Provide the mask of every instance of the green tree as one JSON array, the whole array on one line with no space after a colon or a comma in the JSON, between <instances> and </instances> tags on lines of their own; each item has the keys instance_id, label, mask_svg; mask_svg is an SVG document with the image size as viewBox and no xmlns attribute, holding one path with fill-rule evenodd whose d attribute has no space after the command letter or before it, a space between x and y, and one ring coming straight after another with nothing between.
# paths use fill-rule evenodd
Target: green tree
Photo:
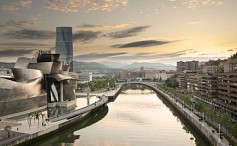
<instances>
[{"instance_id":1,"label":"green tree","mask_svg":"<svg viewBox=\"0 0 237 146\"><path fill-rule=\"evenodd\" d=\"M178 83L176 79L174 78L169 78L166 80L165 81L166 86L173 88L174 88L178 87Z\"/></svg>"},{"instance_id":2,"label":"green tree","mask_svg":"<svg viewBox=\"0 0 237 146\"><path fill-rule=\"evenodd\" d=\"M235 135L233 136L237 137L237 123L231 125L231 130L230 128L232 135Z\"/></svg>"},{"instance_id":3,"label":"green tree","mask_svg":"<svg viewBox=\"0 0 237 146\"><path fill-rule=\"evenodd\" d=\"M204 105L202 103L198 102L197 102L194 107L197 111L202 112L204 111Z\"/></svg>"},{"instance_id":4,"label":"green tree","mask_svg":"<svg viewBox=\"0 0 237 146\"><path fill-rule=\"evenodd\" d=\"M237 58L237 53L236 53L232 55L231 55L230 59L232 60L236 60Z\"/></svg>"}]
</instances>

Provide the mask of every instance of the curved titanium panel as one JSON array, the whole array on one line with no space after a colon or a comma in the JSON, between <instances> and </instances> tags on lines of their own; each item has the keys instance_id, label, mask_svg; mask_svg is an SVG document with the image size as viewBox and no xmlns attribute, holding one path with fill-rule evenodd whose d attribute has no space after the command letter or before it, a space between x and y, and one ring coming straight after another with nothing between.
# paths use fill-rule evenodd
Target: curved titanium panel
<instances>
[{"instance_id":1,"label":"curved titanium panel","mask_svg":"<svg viewBox=\"0 0 237 146\"><path fill-rule=\"evenodd\" d=\"M29 64L28 68L33 69L41 70L43 73L44 74L57 74L61 73L62 62L58 61L54 62L47 62L31 63Z\"/></svg>"},{"instance_id":2,"label":"curved titanium panel","mask_svg":"<svg viewBox=\"0 0 237 146\"><path fill-rule=\"evenodd\" d=\"M16 81L23 82L27 82L32 81L39 78L43 77L43 75L41 71L39 70L31 69L17 68L13 68L12 71L14 76L16 80Z\"/></svg>"},{"instance_id":3,"label":"curved titanium panel","mask_svg":"<svg viewBox=\"0 0 237 146\"><path fill-rule=\"evenodd\" d=\"M18 83L14 81L3 78L0 78L0 89L13 89L13 87L17 86Z\"/></svg>"},{"instance_id":4,"label":"curved titanium panel","mask_svg":"<svg viewBox=\"0 0 237 146\"><path fill-rule=\"evenodd\" d=\"M38 79L34 81L29 83L25 83L17 82L1 78L0 79L0 101L8 101L21 99L30 98L30 97L39 95L41 91L41 85L39 83L40 79Z\"/></svg>"},{"instance_id":5,"label":"curved titanium panel","mask_svg":"<svg viewBox=\"0 0 237 146\"><path fill-rule=\"evenodd\" d=\"M15 64L14 68L28 68L29 63L36 63L38 62L34 59L23 57L19 57L17 60L16 64Z\"/></svg>"}]
</instances>

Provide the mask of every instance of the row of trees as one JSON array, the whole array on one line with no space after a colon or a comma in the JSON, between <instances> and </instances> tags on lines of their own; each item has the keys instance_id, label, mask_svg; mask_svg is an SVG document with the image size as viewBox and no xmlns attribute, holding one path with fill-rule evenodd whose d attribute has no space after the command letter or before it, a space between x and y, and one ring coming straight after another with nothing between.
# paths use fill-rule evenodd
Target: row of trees
<instances>
[{"instance_id":1,"label":"row of trees","mask_svg":"<svg viewBox=\"0 0 237 146\"><path fill-rule=\"evenodd\" d=\"M224 110L216 108L212 105L206 103L202 101L196 101L194 102L191 97L188 96L180 93L173 88L163 85L162 88L167 91L171 93L175 96L179 98L180 103L184 102L190 110L195 109L200 116L203 112L209 124L213 125L213 126L217 127L217 124L221 124L222 127L224 127L225 131L222 131L226 133L228 132L232 134L233 136L237 138L237 122L234 122L231 117L230 113L224 111Z\"/></svg>"},{"instance_id":2,"label":"row of trees","mask_svg":"<svg viewBox=\"0 0 237 146\"><path fill-rule=\"evenodd\" d=\"M115 86L115 79L113 78L108 78L106 79L102 79L89 82L83 83L78 83L78 89L81 90L85 90L89 87L91 91L96 91L105 89L114 88Z\"/></svg>"},{"instance_id":3,"label":"row of trees","mask_svg":"<svg viewBox=\"0 0 237 146\"><path fill-rule=\"evenodd\" d=\"M169 78L166 80L165 81L166 86L173 88L174 88L178 87L178 83L176 79L176 77L172 77L170 78Z\"/></svg>"}]
</instances>

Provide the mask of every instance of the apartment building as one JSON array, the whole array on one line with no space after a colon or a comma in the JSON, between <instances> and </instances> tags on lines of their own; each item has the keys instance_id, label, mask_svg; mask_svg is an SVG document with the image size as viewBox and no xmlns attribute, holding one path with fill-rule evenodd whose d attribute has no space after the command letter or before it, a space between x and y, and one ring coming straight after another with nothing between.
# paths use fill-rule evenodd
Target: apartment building
<instances>
[{"instance_id":1,"label":"apartment building","mask_svg":"<svg viewBox=\"0 0 237 146\"><path fill-rule=\"evenodd\" d=\"M213 75L198 75L197 90L196 92L200 97L205 98L212 99L217 98L218 88L218 86L217 75L211 74Z\"/></svg>"},{"instance_id":2,"label":"apartment building","mask_svg":"<svg viewBox=\"0 0 237 146\"><path fill-rule=\"evenodd\" d=\"M177 72L180 73L181 73L186 70L193 72L196 72L198 69L198 61L193 61L195 60L191 61L187 61L185 62L181 61L177 62L177 67L176 65L177 69Z\"/></svg>"},{"instance_id":3,"label":"apartment building","mask_svg":"<svg viewBox=\"0 0 237 146\"><path fill-rule=\"evenodd\" d=\"M225 103L229 105L237 106L237 60L233 61L229 61L224 63L224 73L219 73L218 76L218 95L219 99L220 99Z\"/></svg>"},{"instance_id":4,"label":"apartment building","mask_svg":"<svg viewBox=\"0 0 237 146\"><path fill-rule=\"evenodd\" d=\"M205 73L217 73L218 71L218 66L203 66L202 72Z\"/></svg>"}]
</instances>

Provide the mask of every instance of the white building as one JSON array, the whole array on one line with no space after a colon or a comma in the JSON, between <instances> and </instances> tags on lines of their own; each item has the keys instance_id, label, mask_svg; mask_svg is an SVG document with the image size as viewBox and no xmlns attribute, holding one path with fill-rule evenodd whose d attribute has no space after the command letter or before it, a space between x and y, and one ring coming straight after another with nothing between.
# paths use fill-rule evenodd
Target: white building
<instances>
[{"instance_id":1,"label":"white building","mask_svg":"<svg viewBox=\"0 0 237 146\"><path fill-rule=\"evenodd\" d=\"M167 80L167 79L172 77L172 76L175 74L171 72L167 72L163 70L161 71L157 70L153 70L151 71L146 71L145 74L145 78L148 79L157 79L163 81Z\"/></svg>"}]
</instances>

